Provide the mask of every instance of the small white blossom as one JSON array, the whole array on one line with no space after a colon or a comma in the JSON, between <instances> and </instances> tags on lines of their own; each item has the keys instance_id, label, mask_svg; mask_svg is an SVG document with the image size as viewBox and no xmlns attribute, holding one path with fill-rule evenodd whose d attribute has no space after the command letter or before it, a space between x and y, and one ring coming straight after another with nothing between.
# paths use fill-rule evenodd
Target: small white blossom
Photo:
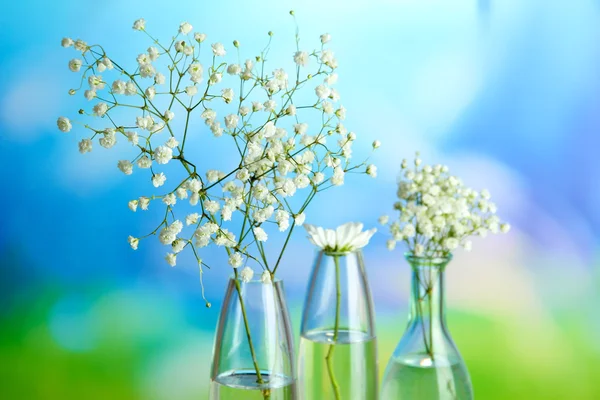
<instances>
[{"instance_id":1,"label":"small white blossom","mask_svg":"<svg viewBox=\"0 0 600 400\"><path fill-rule=\"evenodd\" d=\"M147 210L149 205L150 199L146 197L143 196L139 198L139 205L142 210Z\"/></svg>"},{"instance_id":2,"label":"small white blossom","mask_svg":"<svg viewBox=\"0 0 600 400\"><path fill-rule=\"evenodd\" d=\"M142 18L135 21L132 28L135 30L145 30L145 27L146 21Z\"/></svg>"},{"instance_id":3,"label":"small white blossom","mask_svg":"<svg viewBox=\"0 0 600 400\"><path fill-rule=\"evenodd\" d=\"M324 44L328 43L331 39L331 35L329 33L325 33L320 36L321 42L323 44Z\"/></svg>"},{"instance_id":4,"label":"small white blossom","mask_svg":"<svg viewBox=\"0 0 600 400\"><path fill-rule=\"evenodd\" d=\"M165 142L165 146L166 146L171 149L172 149L176 148L179 144L179 142L174 138L176 137L171 137Z\"/></svg>"},{"instance_id":5,"label":"small white blossom","mask_svg":"<svg viewBox=\"0 0 600 400\"><path fill-rule=\"evenodd\" d=\"M149 100L153 100L156 94L156 91L154 87L152 85L145 90L145 94L146 96Z\"/></svg>"},{"instance_id":6,"label":"small white blossom","mask_svg":"<svg viewBox=\"0 0 600 400\"><path fill-rule=\"evenodd\" d=\"M247 283L251 281L253 277L254 273L254 271L249 267L244 267L240 273L240 278L242 282Z\"/></svg>"},{"instance_id":7,"label":"small white blossom","mask_svg":"<svg viewBox=\"0 0 600 400\"><path fill-rule=\"evenodd\" d=\"M67 37L66 37L62 39L61 44L62 47L67 48L73 46L74 43L72 39Z\"/></svg>"},{"instance_id":8,"label":"small white blossom","mask_svg":"<svg viewBox=\"0 0 600 400\"><path fill-rule=\"evenodd\" d=\"M242 69L240 65L236 64L230 64L227 69L227 73L231 75L238 75L241 73Z\"/></svg>"},{"instance_id":9,"label":"small white blossom","mask_svg":"<svg viewBox=\"0 0 600 400\"><path fill-rule=\"evenodd\" d=\"M165 259L170 266L172 267L176 266L176 259L177 255L173 253L168 253L165 257Z\"/></svg>"},{"instance_id":10,"label":"small white blossom","mask_svg":"<svg viewBox=\"0 0 600 400\"><path fill-rule=\"evenodd\" d=\"M105 103L101 102L97 104L93 107L94 116L95 115L101 117L105 115L108 110L108 105Z\"/></svg>"},{"instance_id":11,"label":"small white blossom","mask_svg":"<svg viewBox=\"0 0 600 400\"><path fill-rule=\"evenodd\" d=\"M309 60L309 56L307 52L303 51L297 51L294 55L293 59L296 64L303 67L308 65Z\"/></svg>"},{"instance_id":12,"label":"small white blossom","mask_svg":"<svg viewBox=\"0 0 600 400\"><path fill-rule=\"evenodd\" d=\"M377 168L375 165L371 164L367 166L366 170L366 174L374 178L377 177Z\"/></svg>"},{"instance_id":13,"label":"small white blossom","mask_svg":"<svg viewBox=\"0 0 600 400\"><path fill-rule=\"evenodd\" d=\"M222 97L226 103L230 103L233 99L234 95L234 91L230 88L228 88L222 90Z\"/></svg>"},{"instance_id":14,"label":"small white blossom","mask_svg":"<svg viewBox=\"0 0 600 400\"><path fill-rule=\"evenodd\" d=\"M68 65L70 70L73 72L79 72L81 68L82 64L82 61L79 59L74 59L70 60Z\"/></svg>"},{"instance_id":15,"label":"small white blossom","mask_svg":"<svg viewBox=\"0 0 600 400\"><path fill-rule=\"evenodd\" d=\"M165 75L159 72L157 72L154 78L154 81L156 85L161 85L165 84L166 80L166 79Z\"/></svg>"},{"instance_id":16,"label":"small white blossom","mask_svg":"<svg viewBox=\"0 0 600 400\"><path fill-rule=\"evenodd\" d=\"M57 125L60 131L64 132L68 132L72 129L72 125L69 119L65 117L59 117L57 121Z\"/></svg>"},{"instance_id":17,"label":"small white blossom","mask_svg":"<svg viewBox=\"0 0 600 400\"><path fill-rule=\"evenodd\" d=\"M150 58L150 61L156 61L159 57L159 52L157 48L153 46L152 46L147 49L149 58Z\"/></svg>"},{"instance_id":18,"label":"small white blossom","mask_svg":"<svg viewBox=\"0 0 600 400\"><path fill-rule=\"evenodd\" d=\"M154 187L158 187L162 186L165 182L166 181L166 177L163 172L156 174L153 175L152 180Z\"/></svg>"},{"instance_id":19,"label":"small white blossom","mask_svg":"<svg viewBox=\"0 0 600 400\"><path fill-rule=\"evenodd\" d=\"M212 50L214 55L217 56L225 56L226 52L223 45L220 43L215 43L213 44L212 45Z\"/></svg>"},{"instance_id":20,"label":"small white blossom","mask_svg":"<svg viewBox=\"0 0 600 400\"><path fill-rule=\"evenodd\" d=\"M126 175L131 175L133 171L133 165L130 161L126 160L119 160L118 163L118 168Z\"/></svg>"},{"instance_id":21,"label":"small white blossom","mask_svg":"<svg viewBox=\"0 0 600 400\"><path fill-rule=\"evenodd\" d=\"M201 43L206 39L206 35L203 33L195 33L194 35L194 39L199 43Z\"/></svg>"},{"instance_id":22,"label":"small white blossom","mask_svg":"<svg viewBox=\"0 0 600 400\"><path fill-rule=\"evenodd\" d=\"M186 221L186 225L190 225L195 224L199 221L200 217L201 216L197 213L193 213L188 215L187 214L185 221Z\"/></svg>"},{"instance_id":23,"label":"small white blossom","mask_svg":"<svg viewBox=\"0 0 600 400\"><path fill-rule=\"evenodd\" d=\"M79 152L82 154L93 151L92 150L92 141L89 139L83 139L79 142L78 146L79 148Z\"/></svg>"},{"instance_id":24,"label":"small white blossom","mask_svg":"<svg viewBox=\"0 0 600 400\"><path fill-rule=\"evenodd\" d=\"M239 116L236 114L230 114L225 117L225 124L227 128L228 129L232 130L236 128L239 122Z\"/></svg>"},{"instance_id":25,"label":"small white blossom","mask_svg":"<svg viewBox=\"0 0 600 400\"><path fill-rule=\"evenodd\" d=\"M136 212L137 210L138 204L139 204L138 200L132 200L128 202L128 206L131 211Z\"/></svg>"},{"instance_id":26,"label":"small white blossom","mask_svg":"<svg viewBox=\"0 0 600 400\"><path fill-rule=\"evenodd\" d=\"M158 164L167 164L172 158L172 149L166 146L158 146L154 151L154 158Z\"/></svg>"},{"instance_id":27,"label":"small white blossom","mask_svg":"<svg viewBox=\"0 0 600 400\"><path fill-rule=\"evenodd\" d=\"M315 90L315 92L318 98L323 99L327 98L329 97L331 93L331 89L323 85L318 85Z\"/></svg>"},{"instance_id":28,"label":"small white blossom","mask_svg":"<svg viewBox=\"0 0 600 400\"><path fill-rule=\"evenodd\" d=\"M193 26L187 22L183 22L180 24L179 31L179 32L185 35L189 34L193 29Z\"/></svg>"},{"instance_id":29,"label":"small white blossom","mask_svg":"<svg viewBox=\"0 0 600 400\"><path fill-rule=\"evenodd\" d=\"M236 253L232 253L229 258L229 263L233 268L237 268L241 266L243 262L243 260L242 255L238 252L234 252Z\"/></svg>"},{"instance_id":30,"label":"small white blossom","mask_svg":"<svg viewBox=\"0 0 600 400\"><path fill-rule=\"evenodd\" d=\"M267 233L265 232L263 228L259 227L254 227L253 230L255 237L257 241L263 242L267 241L268 237Z\"/></svg>"},{"instance_id":31,"label":"small white blossom","mask_svg":"<svg viewBox=\"0 0 600 400\"><path fill-rule=\"evenodd\" d=\"M163 197L163 203L168 206L172 206L176 204L177 200L174 194L173 193L169 193Z\"/></svg>"},{"instance_id":32,"label":"small white blossom","mask_svg":"<svg viewBox=\"0 0 600 400\"><path fill-rule=\"evenodd\" d=\"M191 97L196 95L198 93L198 89L197 86L187 86L185 89L186 94Z\"/></svg>"},{"instance_id":33,"label":"small white blossom","mask_svg":"<svg viewBox=\"0 0 600 400\"><path fill-rule=\"evenodd\" d=\"M130 245L133 250L137 250L138 249L139 239L132 236L129 236L128 239L128 241Z\"/></svg>"},{"instance_id":34,"label":"small white blossom","mask_svg":"<svg viewBox=\"0 0 600 400\"><path fill-rule=\"evenodd\" d=\"M304 212L299 214L294 218L295 225L301 226L304 224L306 217L305 213Z\"/></svg>"},{"instance_id":35,"label":"small white blossom","mask_svg":"<svg viewBox=\"0 0 600 400\"><path fill-rule=\"evenodd\" d=\"M86 42L80 39L77 39L74 43L74 45L73 45L75 49L83 53L84 53L88 50L88 46Z\"/></svg>"},{"instance_id":36,"label":"small white blossom","mask_svg":"<svg viewBox=\"0 0 600 400\"><path fill-rule=\"evenodd\" d=\"M272 283L272 279L271 274L268 270L265 270L261 275L261 281L263 284L267 284Z\"/></svg>"}]
</instances>

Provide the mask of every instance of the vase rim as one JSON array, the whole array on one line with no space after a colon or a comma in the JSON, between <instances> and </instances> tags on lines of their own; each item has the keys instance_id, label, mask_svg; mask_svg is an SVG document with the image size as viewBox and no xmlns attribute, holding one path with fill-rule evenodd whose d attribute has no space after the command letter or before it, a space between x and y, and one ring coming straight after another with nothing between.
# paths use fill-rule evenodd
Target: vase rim
<instances>
[{"instance_id":1,"label":"vase rim","mask_svg":"<svg viewBox=\"0 0 600 400\"><path fill-rule=\"evenodd\" d=\"M322 253L327 256L346 256L352 254L356 254L361 252L361 249L357 249L350 251L340 252L342 251L328 251L323 249L319 249L319 252Z\"/></svg>"},{"instance_id":2,"label":"vase rim","mask_svg":"<svg viewBox=\"0 0 600 400\"><path fill-rule=\"evenodd\" d=\"M261 277L253 277L250 281L246 282L242 281L239 277L237 278L236 279L235 275L230 275L229 278L230 281L234 281L237 280L244 284L264 284L260 278ZM277 284L278 284L284 281L283 280L277 277L273 279L270 283Z\"/></svg>"},{"instance_id":3,"label":"vase rim","mask_svg":"<svg viewBox=\"0 0 600 400\"><path fill-rule=\"evenodd\" d=\"M449 254L445 256L434 257L422 256L416 256L409 252L406 252L404 255L405 259L412 265L427 266L442 266L447 264L453 259L453 255Z\"/></svg>"}]
</instances>

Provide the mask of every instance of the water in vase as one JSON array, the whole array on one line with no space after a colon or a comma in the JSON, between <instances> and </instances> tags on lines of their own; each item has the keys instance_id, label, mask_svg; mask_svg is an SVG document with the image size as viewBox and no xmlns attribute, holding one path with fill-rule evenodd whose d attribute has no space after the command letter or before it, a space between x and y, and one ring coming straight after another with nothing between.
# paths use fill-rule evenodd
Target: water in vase
<instances>
[{"instance_id":1,"label":"water in vase","mask_svg":"<svg viewBox=\"0 0 600 400\"><path fill-rule=\"evenodd\" d=\"M255 371L237 371L234 373L225 373L217 377L217 379L211 382L210 395L210 400L291 400L296 399L295 395L296 385L295 381L291 378L286 376L270 376L267 374L262 374L262 379L266 382L262 384L257 384L257 376Z\"/></svg>"},{"instance_id":2,"label":"water in vase","mask_svg":"<svg viewBox=\"0 0 600 400\"><path fill-rule=\"evenodd\" d=\"M339 330L336 343L333 339L335 333L332 329L325 331L309 331L301 336L299 357L300 363L300 398L304 400L376 400L378 380L377 371L376 342L375 338L362 332Z\"/></svg>"},{"instance_id":3,"label":"water in vase","mask_svg":"<svg viewBox=\"0 0 600 400\"><path fill-rule=\"evenodd\" d=\"M428 354L424 354L391 360L386 371L386 378L381 389L381 400L453 400L472 399L473 395L468 374L460 360L454 360L442 357L432 361Z\"/></svg>"}]
</instances>

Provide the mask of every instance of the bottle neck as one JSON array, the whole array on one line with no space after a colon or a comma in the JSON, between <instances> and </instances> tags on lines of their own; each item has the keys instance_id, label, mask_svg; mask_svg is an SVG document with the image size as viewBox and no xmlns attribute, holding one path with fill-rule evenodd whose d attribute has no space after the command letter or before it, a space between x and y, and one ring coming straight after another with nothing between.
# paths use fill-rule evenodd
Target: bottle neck
<instances>
[{"instance_id":1,"label":"bottle neck","mask_svg":"<svg viewBox=\"0 0 600 400\"><path fill-rule=\"evenodd\" d=\"M434 265L412 264L411 303L410 308L409 325L417 325L423 328L430 329L435 331L444 329L445 325L444 273L445 265Z\"/></svg>"}]
</instances>

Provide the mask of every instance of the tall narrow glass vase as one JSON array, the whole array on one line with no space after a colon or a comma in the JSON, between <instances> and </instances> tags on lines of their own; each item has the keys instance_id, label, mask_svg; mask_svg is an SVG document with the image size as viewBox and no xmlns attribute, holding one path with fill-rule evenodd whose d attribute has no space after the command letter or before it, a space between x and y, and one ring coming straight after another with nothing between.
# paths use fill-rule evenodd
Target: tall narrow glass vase
<instances>
[{"instance_id":1,"label":"tall narrow glass vase","mask_svg":"<svg viewBox=\"0 0 600 400\"><path fill-rule=\"evenodd\" d=\"M211 400L297 400L294 349L292 331L285 298L282 281L277 280L272 283L266 283L256 280L245 283L238 279L230 278L219 320L214 343L210 395Z\"/></svg>"},{"instance_id":2,"label":"tall narrow glass vase","mask_svg":"<svg viewBox=\"0 0 600 400\"><path fill-rule=\"evenodd\" d=\"M308 288L302 321L299 360L299 392L302 400L377 400L378 376L377 348L372 300L361 252L341 253L327 253L322 251L318 253Z\"/></svg>"},{"instance_id":3,"label":"tall narrow glass vase","mask_svg":"<svg viewBox=\"0 0 600 400\"><path fill-rule=\"evenodd\" d=\"M466 366L458 350L451 337L446 324L444 296L444 271L451 258L421 258L407 255L406 258L412 268L412 283L409 322L407 328L387 366L381 388L382 400L418 399L423 400L473 400L472 387Z\"/></svg>"}]
</instances>

